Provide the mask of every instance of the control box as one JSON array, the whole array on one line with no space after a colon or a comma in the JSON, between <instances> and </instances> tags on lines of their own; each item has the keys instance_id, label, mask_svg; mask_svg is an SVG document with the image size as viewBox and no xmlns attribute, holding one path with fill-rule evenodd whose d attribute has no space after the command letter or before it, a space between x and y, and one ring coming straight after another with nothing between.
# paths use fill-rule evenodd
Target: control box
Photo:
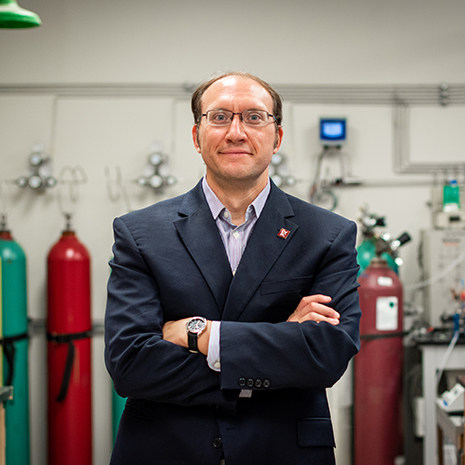
<instances>
[{"instance_id":1,"label":"control box","mask_svg":"<svg viewBox=\"0 0 465 465\"><path fill-rule=\"evenodd\" d=\"M429 282L423 289L425 316L426 321L432 326L437 328L445 325L441 320L442 315L450 316L454 314L460 303L454 300L453 292L462 290L465 273L465 230L453 229L443 230L425 230L421 232L421 240L420 259L422 271L422 281Z\"/></svg>"},{"instance_id":2,"label":"control box","mask_svg":"<svg viewBox=\"0 0 465 465\"><path fill-rule=\"evenodd\" d=\"M453 388L443 393L440 398L440 404L443 409L450 413L455 412L463 412L464 408L464 397L465 387L458 383L452 387Z\"/></svg>"}]
</instances>

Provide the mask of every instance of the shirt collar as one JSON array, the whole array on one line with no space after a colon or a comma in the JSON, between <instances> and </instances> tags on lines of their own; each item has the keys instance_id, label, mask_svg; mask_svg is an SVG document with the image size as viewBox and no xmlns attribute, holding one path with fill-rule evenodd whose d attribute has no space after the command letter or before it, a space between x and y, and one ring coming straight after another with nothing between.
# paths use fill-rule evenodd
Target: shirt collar
<instances>
[{"instance_id":1,"label":"shirt collar","mask_svg":"<svg viewBox=\"0 0 465 465\"><path fill-rule=\"evenodd\" d=\"M226 208L218 198L209 185L207 181L205 175L202 181L202 185L203 191L205 195L207 203L210 209L214 219L216 220L221 212ZM268 178L268 181L264 189L263 189L249 206L253 206L257 219L258 219L265 205L267 199L270 192L271 186Z\"/></svg>"}]
</instances>

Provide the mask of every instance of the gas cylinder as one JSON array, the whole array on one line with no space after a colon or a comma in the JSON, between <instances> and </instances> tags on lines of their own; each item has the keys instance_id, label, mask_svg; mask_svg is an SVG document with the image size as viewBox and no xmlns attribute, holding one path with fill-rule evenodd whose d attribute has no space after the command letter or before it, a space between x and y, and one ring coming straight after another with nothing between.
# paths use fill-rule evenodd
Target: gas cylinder
<instances>
[{"instance_id":1,"label":"gas cylinder","mask_svg":"<svg viewBox=\"0 0 465 465\"><path fill-rule=\"evenodd\" d=\"M112 423L113 437L113 441L115 441L118 430L119 424L126 402L127 398L118 395L113 386L112 399Z\"/></svg>"},{"instance_id":2,"label":"gas cylinder","mask_svg":"<svg viewBox=\"0 0 465 465\"><path fill-rule=\"evenodd\" d=\"M68 225L59 240L53 246L48 255L48 317L47 321L48 395L48 447L49 465L79 465L92 463L91 371L91 313L90 256L85 246L80 242L75 233Z\"/></svg>"},{"instance_id":3,"label":"gas cylinder","mask_svg":"<svg viewBox=\"0 0 465 465\"><path fill-rule=\"evenodd\" d=\"M2 379L3 385L13 386L13 398L5 403L5 420L6 440L5 457L7 465L30 465L29 403L28 354L27 283L26 274L26 257L22 248L13 238L10 231L6 227L6 223L3 217L0 229L0 241L1 319L2 333L1 342L3 350L3 370Z\"/></svg>"},{"instance_id":4,"label":"gas cylinder","mask_svg":"<svg viewBox=\"0 0 465 465\"><path fill-rule=\"evenodd\" d=\"M402 286L398 276L387 264L385 260L375 257L359 278L359 292L362 315L360 326L361 349L354 359L354 465L393 465L395 458L403 453L402 414L403 344L403 301Z\"/></svg>"},{"instance_id":5,"label":"gas cylinder","mask_svg":"<svg viewBox=\"0 0 465 465\"><path fill-rule=\"evenodd\" d=\"M112 424L113 442L115 442L118 430L121 417L125 407L127 398L125 397L121 397L116 391L112 381Z\"/></svg>"},{"instance_id":6,"label":"gas cylinder","mask_svg":"<svg viewBox=\"0 0 465 465\"><path fill-rule=\"evenodd\" d=\"M359 274L360 276L366 268L370 265L372 259L376 257L376 243L378 239L374 237L366 237L360 244L357 248L357 261L360 267ZM382 252L381 257L382 259L386 260L388 266L394 271L398 274L399 271L398 266L393 256L386 252Z\"/></svg>"}]
</instances>

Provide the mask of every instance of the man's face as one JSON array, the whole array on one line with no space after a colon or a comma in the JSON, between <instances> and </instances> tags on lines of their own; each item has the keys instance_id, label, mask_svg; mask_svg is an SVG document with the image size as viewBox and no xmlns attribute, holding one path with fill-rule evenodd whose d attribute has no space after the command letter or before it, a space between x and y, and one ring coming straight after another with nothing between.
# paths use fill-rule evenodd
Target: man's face
<instances>
[{"instance_id":1,"label":"man's face","mask_svg":"<svg viewBox=\"0 0 465 465\"><path fill-rule=\"evenodd\" d=\"M252 127L244 125L240 120L239 115L235 115L229 126L219 127L208 125L205 117L202 117L199 126L195 125L192 130L194 145L202 156L207 168L207 178L211 184L238 183L243 186L261 184L266 184L268 173L268 168L272 155L277 152L280 146L282 137L282 127L277 128L274 123L261 127ZM222 109L234 112L240 112L251 109L264 110L271 114L273 113L273 103L271 95L258 83L254 80L237 76L229 76L213 83L205 92L201 100L202 113L212 110Z\"/></svg>"}]
</instances>

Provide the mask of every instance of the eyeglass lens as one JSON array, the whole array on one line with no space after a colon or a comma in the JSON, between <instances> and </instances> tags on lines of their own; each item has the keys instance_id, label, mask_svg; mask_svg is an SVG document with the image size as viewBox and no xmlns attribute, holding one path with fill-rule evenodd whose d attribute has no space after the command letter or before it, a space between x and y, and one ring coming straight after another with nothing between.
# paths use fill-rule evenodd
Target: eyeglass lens
<instances>
[{"instance_id":1,"label":"eyeglass lens","mask_svg":"<svg viewBox=\"0 0 465 465\"><path fill-rule=\"evenodd\" d=\"M227 126L232 122L234 115L238 115L243 123L249 126L264 126L270 123L270 117L273 117L266 110L244 110L243 112L237 113L227 110L211 110L205 113L206 119L208 124L216 126Z\"/></svg>"}]
</instances>

